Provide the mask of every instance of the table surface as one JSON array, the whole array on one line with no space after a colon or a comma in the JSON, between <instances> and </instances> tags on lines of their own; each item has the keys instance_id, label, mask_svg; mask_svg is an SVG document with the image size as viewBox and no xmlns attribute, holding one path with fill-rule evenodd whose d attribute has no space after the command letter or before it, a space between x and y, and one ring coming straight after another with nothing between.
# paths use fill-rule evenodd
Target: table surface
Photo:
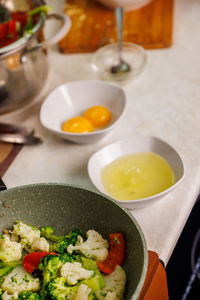
<instances>
[{"instance_id":1,"label":"table surface","mask_svg":"<svg viewBox=\"0 0 200 300\"><path fill-rule=\"evenodd\" d=\"M94 144L84 145L70 144L52 134L42 127L39 120L39 113L41 104L50 91L62 83L75 80L92 79L98 79L89 66L92 54L80 54L66 55L60 54L55 46L48 53L50 66L48 79L42 92L36 100L28 106L18 111L5 115L0 116L0 122L6 122L25 125L29 129L34 128L37 134L43 138L44 144L37 146L24 146L3 177L4 181L8 188L32 183L47 182L58 182L74 184L89 188L94 191L96 190L90 181L87 172L87 163L90 156L102 147L120 139L140 134L155 136L164 140L173 146L182 156L185 166L185 176L180 185L169 194L156 203L148 207L131 212L142 227L147 243L148 249L157 252L162 260L167 263L198 195L200 186L200 90L200 61L199 57L200 49L200 0L175 0L173 46L167 49L147 51L148 57L146 68L138 78L124 87L128 102L126 113L118 126L102 140ZM54 9L61 12L63 0L59 0L59 6ZM55 28L55 24L52 24L47 31ZM58 1L49 0L48 2L54 4Z\"/></svg>"}]
</instances>

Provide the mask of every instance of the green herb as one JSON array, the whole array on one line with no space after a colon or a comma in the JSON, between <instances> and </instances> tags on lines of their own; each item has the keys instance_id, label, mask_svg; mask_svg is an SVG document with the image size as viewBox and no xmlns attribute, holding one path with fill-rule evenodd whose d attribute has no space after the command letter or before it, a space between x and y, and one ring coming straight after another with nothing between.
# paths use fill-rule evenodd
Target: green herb
<instances>
[{"instance_id":1,"label":"green herb","mask_svg":"<svg viewBox=\"0 0 200 300\"><path fill-rule=\"evenodd\" d=\"M13 34L9 33L8 35L7 33L7 38L13 39L12 38L14 37Z\"/></svg>"},{"instance_id":2,"label":"green herb","mask_svg":"<svg viewBox=\"0 0 200 300\"><path fill-rule=\"evenodd\" d=\"M27 275L26 274L23 278L23 279L25 282L29 282L28 277L27 279Z\"/></svg>"},{"instance_id":3,"label":"green herb","mask_svg":"<svg viewBox=\"0 0 200 300\"><path fill-rule=\"evenodd\" d=\"M31 247L30 244L26 243L27 250L28 249L32 248Z\"/></svg>"},{"instance_id":4,"label":"green herb","mask_svg":"<svg viewBox=\"0 0 200 300\"><path fill-rule=\"evenodd\" d=\"M17 283L17 279L15 277L11 277L11 281Z\"/></svg>"},{"instance_id":5,"label":"green herb","mask_svg":"<svg viewBox=\"0 0 200 300\"><path fill-rule=\"evenodd\" d=\"M100 291L100 296L104 297L108 294L107 293Z\"/></svg>"},{"instance_id":6,"label":"green herb","mask_svg":"<svg viewBox=\"0 0 200 300\"><path fill-rule=\"evenodd\" d=\"M114 239L114 240L116 244L120 244L120 242L116 236Z\"/></svg>"}]
</instances>

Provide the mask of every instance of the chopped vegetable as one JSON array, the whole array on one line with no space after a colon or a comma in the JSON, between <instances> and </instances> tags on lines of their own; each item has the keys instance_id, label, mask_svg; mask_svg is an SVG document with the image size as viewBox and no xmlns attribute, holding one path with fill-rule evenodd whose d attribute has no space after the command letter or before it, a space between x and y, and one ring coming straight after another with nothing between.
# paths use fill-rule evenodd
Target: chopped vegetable
<instances>
[{"instance_id":1,"label":"chopped vegetable","mask_svg":"<svg viewBox=\"0 0 200 300\"><path fill-rule=\"evenodd\" d=\"M20 262L18 261L16 262L10 262L8 263L0 262L0 278L6 275L11 272L14 268L22 263L20 260Z\"/></svg>"},{"instance_id":2,"label":"chopped vegetable","mask_svg":"<svg viewBox=\"0 0 200 300\"><path fill-rule=\"evenodd\" d=\"M126 280L126 274L121 265L123 261L125 248L123 235L120 233L110 233L110 244L95 230L89 230L86 234L87 239L85 241L82 232L78 229L74 230L63 236L54 234L54 228L49 226L45 226L40 229L19 221L13 226L13 230L6 230L6 234L0 235L0 300L101 300L122 300L124 292ZM36 251L29 253L22 258L22 249L28 252L45 247L46 243L49 245L46 239L54 243L50 245L54 252L44 251ZM21 259L17 261L12 260L20 255ZM109 274L105 276L102 272Z\"/></svg>"},{"instance_id":3,"label":"chopped vegetable","mask_svg":"<svg viewBox=\"0 0 200 300\"><path fill-rule=\"evenodd\" d=\"M51 234L54 233L55 229L53 227L49 226L45 226L41 228L41 236L42 236L50 240L51 241L56 242L60 239L64 237L63 236L59 236Z\"/></svg>"},{"instance_id":4,"label":"chopped vegetable","mask_svg":"<svg viewBox=\"0 0 200 300\"><path fill-rule=\"evenodd\" d=\"M70 244L67 248L68 253L72 253L73 251L77 251L83 254L87 257L92 258L96 260L103 261L107 258L108 254L108 247L109 245L107 240L103 239L103 238L99 233L94 230L90 230L86 233L87 239L85 242L83 239L79 234L76 245L74 246Z\"/></svg>"},{"instance_id":5,"label":"chopped vegetable","mask_svg":"<svg viewBox=\"0 0 200 300\"><path fill-rule=\"evenodd\" d=\"M82 233L79 229L75 229L68 234L64 236L58 236L57 239L56 243L55 243L52 245L50 245L50 250L54 252L57 252L61 254L67 253L67 247L70 245L75 245L77 241L78 235L79 237ZM49 237L52 241L52 239L56 240L56 236L54 235L52 235Z\"/></svg>"},{"instance_id":6,"label":"chopped vegetable","mask_svg":"<svg viewBox=\"0 0 200 300\"><path fill-rule=\"evenodd\" d=\"M31 291L36 292L40 290L40 282L39 278L34 278L33 276L26 272L23 266L17 266L16 268L12 270L12 272L7 275L4 280L2 284L2 289L8 293L11 294L24 292L22 291Z\"/></svg>"},{"instance_id":7,"label":"chopped vegetable","mask_svg":"<svg viewBox=\"0 0 200 300\"><path fill-rule=\"evenodd\" d=\"M97 264L100 270L101 271L107 274L109 274L113 272L116 266L116 265L120 265L122 264L124 259L125 245L124 238L122 234L120 233L111 233L110 236L110 250L108 256L106 260L102 262L97 262Z\"/></svg>"},{"instance_id":8,"label":"chopped vegetable","mask_svg":"<svg viewBox=\"0 0 200 300\"><path fill-rule=\"evenodd\" d=\"M87 285L83 284L81 284L78 288L77 292L74 298L74 300L88 300L88 297L91 291L90 287L89 289Z\"/></svg>"},{"instance_id":9,"label":"chopped vegetable","mask_svg":"<svg viewBox=\"0 0 200 300\"><path fill-rule=\"evenodd\" d=\"M66 262L62 267L60 271L62 277L64 277L67 279L67 283L70 285L74 285L78 283L78 281L85 279L89 279L90 278L94 275L94 271L92 270L86 270L86 269L82 267L81 263L77 262L69 263L71 262Z\"/></svg>"},{"instance_id":10,"label":"chopped vegetable","mask_svg":"<svg viewBox=\"0 0 200 300\"><path fill-rule=\"evenodd\" d=\"M14 225L14 229L12 233L20 238L20 242L26 251L29 252L36 251L34 250L45 252L49 252L49 244L44 237L40 237L40 233L41 234L39 229L33 226L31 226L20 221L19 221Z\"/></svg>"},{"instance_id":11,"label":"chopped vegetable","mask_svg":"<svg viewBox=\"0 0 200 300\"><path fill-rule=\"evenodd\" d=\"M23 266L26 270L28 273L32 273L35 270L37 270L40 263L41 258L49 254L50 255L58 255L57 253L43 252L33 252L26 255L23 260Z\"/></svg>"},{"instance_id":12,"label":"chopped vegetable","mask_svg":"<svg viewBox=\"0 0 200 300\"><path fill-rule=\"evenodd\" d=\"M114 272L111 273L111 274L104 276L103 276L105 284L105 287L100 291L99 291L96 293L97 299L102 300L111 300L109 299L118 300L123 299L124 289L125 291L126 276L125 272L122 267L118 266L116 266Z\"/></svg>"},{"instance_id":13,"label":"chopped vegetable","mask_svg":"<svg viewBox=\"0 0 200 300\"><path fill-rule=\"evenodd\" d=\"M54 278L50 281L48 283L46 287L46 297L47 299L56 300L72 299L73 295L74 296L78 289L78 286L76 285L72 287L71 286L67 286L67 282L66 278L62 277L56 277L58 278ZM43 299L45 299L44 297Z\"/></svg>"},{"instance_id":14,"label":"chopped vegetable","mask_svg":"<svg viewBox=\"0 0 200 300\"><path fill-rule=\"evenodd\" d=\"M36 293L28 291L30 292L23 291L25 292L20 293L18 299L21 300L41 300L41 297Z\"/></svg>"},{"instance_id":15,"label":"chopped vegetable","mask_svg":"<svg viewBox=\"0 0 200 300\"><path fill-rule=\"evenodd\" d=\"M52 255L48 254L42 258L38 267L40 271L42 271L43 280L41 294L43 299L46 299L46 288L51 279L55 278L57 275L58 269L59 271L64 264L64 263L69 262L73 262L75 257L69 254L59 255Z\"/></svg>"},{"instance_id":16,"label":"chopped vegetable","mask_svg":"<svg viewBox=\"0 0 200 300\"><path fill-rule=\"evenodd\" d=\"M18 261L22 259L22 246L21 244L14 241L11 241L10 236L9 234L4 234L0 239L0 260L4 261L5 262L9 262Z\"/></svg>"},{"instance_id":17,"label":"chopped vegetable","mask_svg":"<svg viewBox=\"0 0 200 300\"><path fill-rule=\"evenodd\" d=\"M1 5L0 6L0 48L9 45L14 42L28 33L32 33L33 28L37 22L40 15L46 16L46 15L51 9L51 7L46 5L37 7L27 12L20 11L10 12L5 8Z\"/></svg>"}]
</instances>

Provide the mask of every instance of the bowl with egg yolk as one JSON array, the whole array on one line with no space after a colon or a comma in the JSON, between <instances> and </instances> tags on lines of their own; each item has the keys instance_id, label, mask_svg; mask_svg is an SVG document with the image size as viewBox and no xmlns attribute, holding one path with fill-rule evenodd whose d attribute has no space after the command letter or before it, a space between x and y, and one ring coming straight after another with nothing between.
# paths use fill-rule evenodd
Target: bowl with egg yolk
<instances>
[{"instance_id":1,"label":"bowl with egg yolk","mask_svg":"<svg viewBox=\"0 0 200 300\"><path fill-rule=\"evenodd\" d=\"M111 197L127 208L132 209L142 208L151 204L160 199L173 190L182 180L184 176L184 164L178 152L171 146L164 141L156 137L148 136L137 136L125 139L124 139L103 148L92 155L88 163L88 173L91 180L95 187L101 192Z\"/></svg>"},{"instance_id":2,"label":"bowl with egg yolk","mask_svg":"<svg viewBox=\"0 0 200 300\"><path fill-rule=\"evenodd\" d=\"M104 137L108 133L113 130L123 116L126 106L126 97L122 88L114 84L106 82L93 80L91 81L76 81L63 84L58 87L49 94L41 106L40 115L40 121L44 127L62 138L74 143L93 143Z\"/></svg>"}]
</instances>

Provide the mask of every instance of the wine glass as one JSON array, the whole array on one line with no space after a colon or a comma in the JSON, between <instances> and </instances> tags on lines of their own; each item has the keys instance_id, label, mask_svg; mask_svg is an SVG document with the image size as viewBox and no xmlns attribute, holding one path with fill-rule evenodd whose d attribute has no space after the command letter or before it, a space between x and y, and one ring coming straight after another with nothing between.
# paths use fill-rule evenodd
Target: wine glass
<instances>
[{"instance_id":1,"label":"wine glass","mask_svg":"<svg viewBox=\"0 0 200 300\"><path fill-rule=\"evenodd\" d=\"M125 42L121 43L119 39L120 36L122 39L122 33L119 32L119 27L118 25L118 43L111 43L105 46L98 49L94 55L92 65L94 70L97 71L102 79L108 80L112 80L117 81L122 83L125 82L139 74L143 69L145 65L146 61L146 53L143 47L134 43ZM115 9L115 13L120 8L125 11L135 10L144 6L153 0L96 0L99 2L112 9ZM119 25L119 21L116 17L116 24ZM121 32L124 24L121 24ZM116 69L121 72L112 72L116 70ZM123 20L123 18L120 19ZM123 72L120 71L123 70Z\"/></svg>"}]
</instances>

